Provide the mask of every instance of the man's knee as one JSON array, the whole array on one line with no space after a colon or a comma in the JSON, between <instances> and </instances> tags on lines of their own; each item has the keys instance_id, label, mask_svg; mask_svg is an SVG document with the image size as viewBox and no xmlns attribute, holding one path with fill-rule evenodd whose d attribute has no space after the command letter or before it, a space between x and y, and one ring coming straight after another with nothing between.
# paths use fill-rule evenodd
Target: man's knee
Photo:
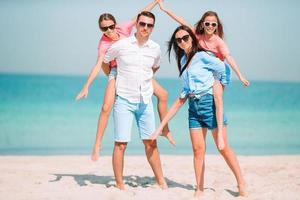
<instances>
[{"instance_id":1,"label":"man's knee","mask_svg":"<svg viewBox=\"0 0 300 200\"><path fill-rule=\"evenodd\" d=\"M126 147L127 147L127 143L123 142L115 142L115 149L119 150L120 151L125 151Z\"/></svg>"},{"instance_id":2,"label":"man's knee","mask_svg":"<svg viewBox=\"0 0 300 200\"><path fill-rule=\"evenodd\" d=\"M146 151L147 150L151 150L157 148L157 142L155 141L149 140L145 140L144 143Z\"/></svg>"}]
</instances>

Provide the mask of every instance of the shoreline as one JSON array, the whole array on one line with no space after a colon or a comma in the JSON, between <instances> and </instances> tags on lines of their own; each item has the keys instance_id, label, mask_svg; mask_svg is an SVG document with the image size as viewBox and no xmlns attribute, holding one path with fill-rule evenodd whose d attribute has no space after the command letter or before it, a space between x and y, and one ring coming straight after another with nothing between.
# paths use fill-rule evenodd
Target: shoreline
<instances>
[{"instance_id":1,"label":"shoreline","mask_svg":"<svg viewBox=\"0 0 300 200\"><path fill-rule=\"evenodd\" d=\"M114 179L111 161L111 156L101 156L97 162L90 161L89 155L84 155L60 156L51 155L47 156L0 156L0 168L1 172L0 181L0 196L4 197L8 200L17 199L95 199L99 198L104 200L131 199L192 199L194 190L195 181L192 155L187 156L161 155L162 165L165 177L169 186L169 190L162 190L156 187L152 171L147 162L146 156L137 156L125 155L124 179L126 186L126 191L120 191L114 187ZM204 199L300 199L300 155L244 156L238 156L239 161L248 186L248 198L237 197L237 190L234 177L230 170L220 155L206 155L206 161L205 182Z\"/></svg>"}]
</instances>

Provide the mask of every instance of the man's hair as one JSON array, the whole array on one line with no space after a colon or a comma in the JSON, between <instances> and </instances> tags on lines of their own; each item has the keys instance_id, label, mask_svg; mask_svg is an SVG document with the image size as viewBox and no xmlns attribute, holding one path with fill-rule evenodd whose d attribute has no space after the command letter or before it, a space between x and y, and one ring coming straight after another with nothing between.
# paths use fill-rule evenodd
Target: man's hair
<instances>
[{"instance_id":1,"label":"man's hair","mask_svg":"<svg viewBox=\"0 0 300 200\"><path fill-rule=\"evenodd\" d=\"M153 13L146 11L142 11L142 12L138 14L136 22L137 21L138 23L138 21L141 16L145 16L153 19L155 25L155 15Z\"/></svg>"}]
</instances>

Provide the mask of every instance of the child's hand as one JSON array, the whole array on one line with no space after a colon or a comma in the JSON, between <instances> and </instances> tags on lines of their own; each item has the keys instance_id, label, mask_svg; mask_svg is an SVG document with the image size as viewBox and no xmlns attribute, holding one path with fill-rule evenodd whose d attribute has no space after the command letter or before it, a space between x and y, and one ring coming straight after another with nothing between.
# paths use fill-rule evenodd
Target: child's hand
<instances>
[{"instance_id":1,"label":"child's hand","mask_svg":"<svg viewBox=\"0 0 300 200\"><path fill-rule=\"evenodd\" d=\"M159 5L161 10L164 11L166 10L163 3L163 0L158 0Z\"/></svg>"},{"instance_id":2,"label":"child's hand","mask_svg":"<svg viewBox=\"0 0 300 200\"><path fill-rule=\"evenodd\" d=\"M250 84L250 82L242 76L241 75L240 80L243 84L244 86L248 87Z\"/></svg>"},{"instance_id":3,"label":"child's hand","mask_svg":"<svg viewBox=\"0 0 300 200\"><path fill-rule=\"evenodd\" d=\"M152 139L150 140L156 140L159 135L161 135L162 131L162 129L156 129L154 133L152 134L150 138Z\"/></svg>"},{"instance_id":4,"label":"child's hand","mask_svg":"<svg viewBox=\"0 0 300 200\"><path fill-rule=\"evenodd\" d=\"M87 98L88 94L88 88L84 87L76 97L76 101L79 101L82 97Z\"/></svg>"}]
</instances>

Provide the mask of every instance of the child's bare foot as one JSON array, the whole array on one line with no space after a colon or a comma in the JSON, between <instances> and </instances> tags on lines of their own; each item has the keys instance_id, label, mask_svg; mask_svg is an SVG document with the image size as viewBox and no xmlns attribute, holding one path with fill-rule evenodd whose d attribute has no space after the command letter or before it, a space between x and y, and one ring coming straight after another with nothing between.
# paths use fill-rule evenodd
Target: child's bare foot
<instances>
[{"instance_id":1,"label":"child's bare foot","mask_svg":"<svg viewBox=\"0 0 300 200\"><path fill-rule=\"evenodd\" d=\"M171 132L170 131L168 127L165 127L162 132L161 135L162 136L166 137L166 138L174 147L176 144L176 143Z\"/></svg>"},{"instance_id":2,"label":"child's bare foot","mask_svg":"<svg viewBox=\"0 0 300 200\"><path fill-rule=\"evenodd\" d=\"M194 194L194 198L198 198L197 199L203 196L204 194L205 193L201 190L196 190Z\"/></svg>"},{"instance_id":3,"label":"child's bare foot","mask_svg":"<svg viewBox=\"0 0 300 200\"><path fill-rule=\"evenodd\" d=\"M116 184L116 188L120 189L121 190L125 190L125 186L122 182L121 184Z\"/></svg>"},{"instance_id":4,"label":"child's bare foot","mask_svg":"<svg viewBox=\"0 0 300 200\"><path fill-rule=\"evenodd\" d=\"M163 178L163 180L157 183L159 187L163 190L168 189L168 186L165 180Z\"/></svg>"},{"instance_id":5,"label":"child's bare foot","mask_svg":"<svg viewBox=\"0 0 300 200\"><path fill-rule=\"evenodd\" d=\"M240 196L246 197L247 195L246 184L240 184L236 187L238 187L238 191Z\"/></svg>"},{"instance_id":6,"label":"child's bare foot","mask_svg":"<svg viewBox=\"0 0 300 200\"><path fill-rule=\"evenodd\" d=\"M219 132L218 132L217 137L217 145L219 150L223 150L225 148L225 144L224 139L221 131L221 133Z\"/></svg>"},{"instance_id":7,"label":"child's bare foot","mask_svg":"<svg viewBox=\"0 0 300 200\"><path fill-rule=\"evenodd\" d=\"M91 156L91 160L93 161L97 161L99 156L100 147L99 146L95 146L93 149Z\"/></svg>"}]
</instances>

